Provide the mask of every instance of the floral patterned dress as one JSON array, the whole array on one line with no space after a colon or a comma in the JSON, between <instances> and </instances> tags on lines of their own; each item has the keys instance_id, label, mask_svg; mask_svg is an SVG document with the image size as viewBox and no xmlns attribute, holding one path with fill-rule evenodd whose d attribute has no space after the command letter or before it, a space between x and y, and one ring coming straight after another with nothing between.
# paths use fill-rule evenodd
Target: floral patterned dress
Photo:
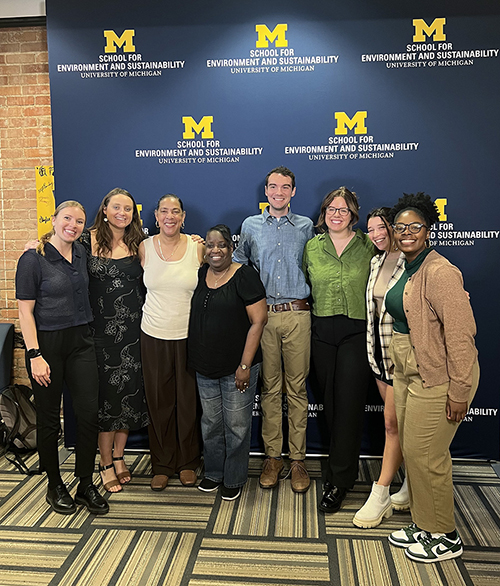
<instances>
[{"instance_id":1,"label":"floral patterned dress","mask_svg":"<svg viewBox=\"0 0 500 586\"><path fill-rule=\"evenodd\" d=\"M128 257L121 259L104 259L92 255L89 231L85 231L80 239L87 252L90 300L95 319L91 325L93 331L99 371L99 430L104 432L124 429L135 430L147 426L149 422L142 375L140 348L140 326L144 299L142 279L142 268L138 257Z\"/></svg>"}]
</instances>

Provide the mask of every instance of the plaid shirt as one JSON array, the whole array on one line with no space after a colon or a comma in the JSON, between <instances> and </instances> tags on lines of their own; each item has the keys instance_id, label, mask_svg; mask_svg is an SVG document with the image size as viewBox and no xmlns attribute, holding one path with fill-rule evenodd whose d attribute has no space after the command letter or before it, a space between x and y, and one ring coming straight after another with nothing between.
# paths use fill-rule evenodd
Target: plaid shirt
<instances>
[{"instance_id":1,"label":"plaid shirt","mask_svg":"<svg viewBox=\"0 0 500 586\"><path fill-rule=\"evenodd\" d=\"M383 302L379 319L379 329L378 333L382 351L382 358L385 372L384 375L387 380L392 380L392 363L388 355L388 348L392 337L393 329L393 318L387 311L385 305L385 297L387 293L397 282L405 270L405 255L401 253L393 273L389 281L386 293ZM380 270L386 257L387 253L372 257L371 264L371 269L366 292L367 316L367 347L368 359L371 367L374 372L379 375L381 374L375 359L375 330L374 325L376 313L376 306L373 294L374 287Z\"/></svg>"}]
</instances>

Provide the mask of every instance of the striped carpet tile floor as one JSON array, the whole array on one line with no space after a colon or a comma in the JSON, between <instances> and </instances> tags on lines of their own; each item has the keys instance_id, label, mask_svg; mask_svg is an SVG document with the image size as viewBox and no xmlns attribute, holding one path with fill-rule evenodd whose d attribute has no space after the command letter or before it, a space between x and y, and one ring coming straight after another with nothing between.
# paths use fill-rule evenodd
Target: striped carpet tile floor
<instances>
[{"instance_id":1,"label":"striped carpet tile floor","mask_svg":"<svg viewBox=\"0 0 500 586\"><path fill-rule=\"evenodd\" d=\"M409 513L396 512L375 529L363 530L352 525L353 514L362 506L380 470L380 459L361 459L359 467L359 479L337 515L324 515L316 509L322 494L322 459L308 459L307 464L312 480L310 491L301 495L293 493L285 469L276 490L262 490L257 482L263 458L251 458L249 479L239 500L223 502L217 492L207 493L182 486L178 478L171 478L166 490L159 493L150 491L151 468L148 454L129 453L126 458L133 475L133 481L117 494L104 493L110 504L110 514L100 517L90 515L80 507L75 515L63 516L52 513L45 500L46 482L44 476L22 476L5 458L0 458L0 586L326 586L491 586L500 584L500 480L491 466L485 463L461 462L454 465L454 474L457 526L465 546L463 557L438 564L415 564L406 557L403 550L390 547L387 534L411 522ZM72 493L77 489L73 474L74 454L61 447L60 454L62 476ZM397 490L403 479L399 472L392 490ZM37 458L32 455L27 464L36 468Z\"/></svg>"}]
</instances>

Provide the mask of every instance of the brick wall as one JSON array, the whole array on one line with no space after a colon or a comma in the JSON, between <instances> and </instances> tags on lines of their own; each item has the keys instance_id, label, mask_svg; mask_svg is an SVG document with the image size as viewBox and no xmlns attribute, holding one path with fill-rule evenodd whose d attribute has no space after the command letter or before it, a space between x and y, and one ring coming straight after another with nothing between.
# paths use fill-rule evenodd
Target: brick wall
<instances>
[{"instance_id":1,"label":"brick wall","mask_svg":"<svg viewBox=\"0 0 500 586\"><path fill-rule=\"evenodd\" d=\"M16 261L20 255L27 240L36 238L36 208L35 167L41 165L52 165L52 147L46 27L22 27L18 28L0 28L0 280L0 322L14 322L19 333L17 305L15 300L14 281ZM23 351L19 348L14 350L13 382L27 382Z\"/></svg>"}]
</instances>

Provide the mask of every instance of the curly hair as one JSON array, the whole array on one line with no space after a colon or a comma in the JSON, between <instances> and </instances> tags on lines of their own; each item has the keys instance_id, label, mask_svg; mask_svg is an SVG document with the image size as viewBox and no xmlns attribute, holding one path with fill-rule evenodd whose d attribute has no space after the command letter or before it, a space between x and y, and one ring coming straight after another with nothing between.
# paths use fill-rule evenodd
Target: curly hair
<instances>
[{"instance_id":1,"label":"curly hair","mask_svg":"<svg viewBox=\"0 0 500 586\"><path fill-rule=\"evenodd\" d=\"M350 227L354 226L359 220L359 211L360 207L358 201L356 193L351 191L347 187L343 186L332 191L325 196L322 202L320 210L320 214L317 222L316 227L320 233L324 233L328 231L325 219L327 209L334 199L341 196L345 201L351 213Z\"/></svg>"},{"instance_id":2,"label":"curly hair","mask_svg":"<svg viewBox=\"0 0 500 586\"><path fill-rule=\"evenodd\" d=\"M404 211L411 210L418 214L429 230L431 226L439 220L439 210L429 195L428 195L423 192L418 192L415 194L404 194L390 211L389 218L390 223L393 224Z\"/></svg>"},{"instance_id":3,"label":"curly hair","mask_svg":"<svg viewBox=\"0 0 500 586\"><path fill-rule=\"evenodd\" d=\"M137 256L139 245L146 237L143 231L136 202L130 193L124 189L120 188L114 188L104 197L100 205L93 224L89 230L94 231L97 245L97 256L105 258L112 253L113 234L104 212L113 196L118 195L123 195L131 199L133 207L133 213L131 222L125 229L123 240L131 255Z\"/></svg>"}]
</instances>

